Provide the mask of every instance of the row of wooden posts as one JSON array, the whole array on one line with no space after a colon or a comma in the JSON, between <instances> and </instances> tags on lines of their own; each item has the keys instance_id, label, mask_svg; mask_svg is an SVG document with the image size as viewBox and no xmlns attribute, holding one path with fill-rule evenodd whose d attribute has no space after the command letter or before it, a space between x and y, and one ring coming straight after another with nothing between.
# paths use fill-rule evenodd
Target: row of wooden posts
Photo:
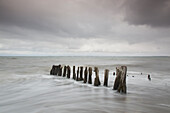
<instances>
[{"instance_id":1,"label":"row of wooden posts","mask_svg":"<svg viewBox=\"0 0 170 113\"><path fill-rule=\"evenodd\" d=\"M125 66L119 66L121 67L116 67L116 78L114 83L113 90L116 90L121 93L126 93L127 88L126 87L126 79L127 67ZM83 76L83 66L77 67L77 77L76 74L76 70L74 65L73 67L73 79L77 81L84 81L82 82L92 84L92 67L85 67L84 74L84 79ZM65 77L70 78L71 73L71 69L69 65L67 66L62 67L61 65L53 65L51 71L50 70L50 75L54 75L61 76ZM99 71L98 67L94 67L95 76L94 85L94 86L98 86L101 85L101 84L99 76ZM104 83L103 85L107 87L108 86L108 82L109 70L107 69L105 69L104 78ZM80 73L80 77L79 75Z\"/></svg>"}]
</instances>

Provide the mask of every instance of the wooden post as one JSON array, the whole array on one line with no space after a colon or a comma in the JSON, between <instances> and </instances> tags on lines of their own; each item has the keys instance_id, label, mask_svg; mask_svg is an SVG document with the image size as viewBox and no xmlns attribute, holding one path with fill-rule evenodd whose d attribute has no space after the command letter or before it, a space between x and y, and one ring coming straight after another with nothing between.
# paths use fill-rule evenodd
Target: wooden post
<instances>
[{"instance_id":1,"label":"wooden post","mask_svg":"<svg viewBox=\"0 0 170 113\"><path fill-rule=\"evenodd\" d=\"M60 70L61 65L53 65L51 71L50 70L50 75L58 75L58 74Z\"/></svg>"},{"instance_id":2,"label":"wooden post","mask_svg":"<svg viewBox=\"0 0 170 113\"><path fill-rule=\"evenodd\" d=\"M99 72L98 68L96 66L94 69L96 76L94 82L94 86L99 86L100 85Z\"/></svg>"},{"instance_id":3,"label":"wooden post","mask_svg":"<svg viewBox=\"0 0 170 113\"><path fill-rule=\"evenodd\" d=\"M55 74L59 76L60 70L61 65L59 64L56 69L56 73Z\"/></svg>"},{"instance_id":4,"label":"wooden post","mask_svg":"<svg viewBox=\"0 0 170 113\"><path fill-rule=\"evenodd\" d=\"M113 90L117 90L119 85L121 72L120 71L117 66L116 68L116 78L114 83Z\"/></svg>"},{"instance_id":5,"label":"wooden post","mask_svg":"<svg viewBox=\"0 0 170 113\"><path fill-rule=\"evenodd\" d=\"M127 91L126 84L126 79L127 67L125 66L120 66L122 67L117 67L116 70L116 77L113 89L118 91L120 93L121 92L122 93L126 93L127 92L126 89Z\"/></svg>"},{"instance_id":6,"label":"wooden post","mask_svg":"<svg viewBox=\"0 0 170 113\"><path fill-rule=\"evenodd\" d=\"M73 66L73 79L76 80L76 75L75 70L75 66Z\"/></svg>"},{"instance_id":7,"label":"wooden post","mask_svg":"<svg viewBox=\"0 0 170 113\"><path fill-rule=\"evenodd\" d=\"M53 65L51 70L50 71L50 75L54 75L54 71L56 66L54 65Z\"/></svg>"},{"instance_id":8,"label":"wooden post","mask_svg":"<svg viewBox=\"0 0 170 113\"><path fill-rule=\"evenodd\" d=\"M64 77L66 76L66 66L64 66L63 78Z\"/></svg>"},{"instance_id":9,"label":"wooden post","mask_svg":"<svg viewBox=\"0 0 170 113\"><path fill-rule=\"evenodd\" d=\"M83 79L83 67L81 65L80 70L80 81L84 80Z\"/></svg>"},{"instance_id":10,"label":"wooden post","mask_svg":"<svg viewBox=\"0 0 170 113\"><path fill-rule=\"evenodd\" d=\"M107 88L108 84L108 80L109 70L107 69L105 69L104 82L104 86L106 86Z\"/></svg>"},{"instance_id":11,"label":"wooden post","mask_svg":"<svg viewBox=\"0 0 170 113\"><path fill-rule=\"evenodd\" d=\"M92 67L89 67L89 72L88 83L91 84L92 84Z\"/></svg>"},{"instance_id":12,"label":"wooden post","mask_svg":"<svg viewBox=\"0 0 170 113\"><path fill-rule=\"evenodd\" d=\"M67 67L67 78L71 78L70 77L71 70L69 64Z\"/></svg>"},{"instance_id":13,"label":"wooden post","mask_svg":"<svg viewBox=\"0 0 170 113\"><path fill-rule=\"evenodd\" d=\"M87 81L87 73L88 75L87 66L84 71L84 83L88 82Z\"/></svg>"},{"instance_id":14,"label":"wooden post","mask_svg":"<svg viewBox=\"0 0 170 113\"><path fill-rule=\"evenodd\" d=\"M63 66L59 65L58 72L58 76L62 76L62 67Z\"/></svg>"},{"instance_id":15,"label":"wooden post","mask_svg":"<svg viewBox=\"0 0 170 113\"><path fill-rule=\"evenodd\" d=\"M77 72L77 76L76 81L79 81L79 68L78 66Z\"/></svg>"}]
</instances>

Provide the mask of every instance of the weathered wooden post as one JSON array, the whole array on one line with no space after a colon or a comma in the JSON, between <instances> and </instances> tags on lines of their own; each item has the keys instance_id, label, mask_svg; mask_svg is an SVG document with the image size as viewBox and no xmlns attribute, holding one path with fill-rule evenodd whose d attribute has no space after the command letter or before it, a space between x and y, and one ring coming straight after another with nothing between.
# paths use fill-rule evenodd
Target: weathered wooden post
<instances>
[{"instance_id":1,"label":"weathered wooden post","mask_svg":"<svg viewBox=\"0 0 170 113\"><path fill-rule=\"evenodd\" d=\"M54 72L56 67L57 66L53 65L51 70L50 71L50 75L54 75Z\"/></svg>"},{"instance_id":2,"label":"weathered wooden post","mask_svg":"<svg viewBox=\"0 0 170 113\"><path fill-rule=\"evenodd\" d=\"M64 66L63 77L67 76L66 75L66 68L68 67Z\"/></svg>"},{"instance_id":3,"label":"weathered wooden post","mask_svg":"<svg viewBox=\"0 0 170 113\"><path fill-rule=\"evenodd\" d=\"M125 66L120 66L122 67L117 67L116 70L116 77L113 89L118 91L119 92L124 93L128 92L125 90L127 90L126 85L126 79L127 67Z\"/></svg>"},{"instance_id":4,"label":"weathered wooden post","mask_svg":"<svg viewBox=\"0 0 170 113\"><path fill-rule=\"evenodd\" d=\"M83 66L81 66L80 69L80 81L84 80L83 79Z\"/></svg>"},{"instance_id":5,"label":"weathered wooden post","mask_svg":"<svg viewBox=\"0 0 170 113\"><path fill-rule=\"evenodd\" d=\"M62 76L62 67L63 66L59 65L58 72L58 76Z\"/></svg>"},{"instance_id":6,"label":"weathered wooden post","mask_svg":"<svg viewBox=\"0 0 170 113\"><path fill-rule=\"evenodd\" d=\"M71 78L70 77L71 70L69 64L67 67L67 78Z\"/></svg>"},{"instance_id":7,"label":"weathered wooden post","mask_svg":"<svg viewBox=\"0 0 170 113\"><path fill-rule=\"evenodd\" d=\"M61 65L53 65L51 71L50 70L50 75L58 75Z\"/></svg>"},{"instance_id":8,"label":"weathered wooden post","mask_svg":"<svg viewBox=\"0 0 170 113\"><path fill-rule=\"evenodd\" d=\"M108 80L109 70L107 69L105 69L104 80L104 86L106 86L107 88L108 84Z\"/></svg>"},{"instance_id":9,"label":"weathered wooden post","mask_svg":"<svg viewBox=\"0 0 170 113\"><path fill-rule=\"evenodd\" d=\"M117 66L116 68L116 78L114 83L113 90L117 90L118 89L120 80L121 72L118 68ZM119 68L120 68L120 67L119 66Z\"/></svg>"},{"instance_id":10,"label":"weathered wooden post","mask_svg":"<svg viewBox=\"0 0 170 113\"><path fill-rule=\"evenodd\" d=\"M77 76L76 81L79 81L79 68L78 66L77 72Z\"/></svg>"},{"instance_id":11,"label":"weathered wooden post","mask_svg":"<svg viewBox=\"0 0 170 113\"><path fill-rule=\"evenodd\" d=\"M92 84L92 67L89 67L89 72L88 83L91 84Z\"/></svg>"},{"instance_id":12,"label":"weathered wooden post","mask_svg":"<svg viewBox=\"0 0 170 113\"><path fill-rule=\"evenodd\" d=\"M98 86L102 83L100 83L99 75L99 71L97 67L94 68L94 69L96 76L94 82L94 86Z\"/></svg>"},{"instance_id":13,"label":"weathered wooden post","mask_svg":"<svg viewBox=\"0 0 170 113\"><path fill-rule=\"evenodd\" d=\"M87 81L87 73L88 75L87 66L84 71L84 83L88 82Z\"/></svg>"},{"instance_id":14,"label":"weathered wooden post","mask_svg":"<svg viewBox=\"0 0 170 113\"><path fill-rule=\"evenodd\" d=\"M73 66L73 79L76 80L76 75L75 70L75 66Z\"/></svg>"},{"instance_id":15,"label":"weathered wooden post","mask_svg":"<svg viewBox=\"0 0 170 113\"><path fill-rule=\"evenodd\" d=\"M56 73L55 74L59 76L60 70L61 65L58 65L56 69Z\"/></svg>"}]
</instances>

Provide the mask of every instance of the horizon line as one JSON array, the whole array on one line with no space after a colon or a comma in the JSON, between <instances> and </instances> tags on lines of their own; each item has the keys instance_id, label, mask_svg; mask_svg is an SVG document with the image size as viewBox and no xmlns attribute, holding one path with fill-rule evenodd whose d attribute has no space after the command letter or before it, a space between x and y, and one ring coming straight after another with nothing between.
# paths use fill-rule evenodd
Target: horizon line
<instances>
[{"instance_id":1,"label":"horizon line","mask_svg":"<svg viewBox=\"0 0 170 113\"><path fill-rule=\"evenodd\" d=\"M0 57L170 57L170 55L0 55Z\"/></svg>"}]
</instances>

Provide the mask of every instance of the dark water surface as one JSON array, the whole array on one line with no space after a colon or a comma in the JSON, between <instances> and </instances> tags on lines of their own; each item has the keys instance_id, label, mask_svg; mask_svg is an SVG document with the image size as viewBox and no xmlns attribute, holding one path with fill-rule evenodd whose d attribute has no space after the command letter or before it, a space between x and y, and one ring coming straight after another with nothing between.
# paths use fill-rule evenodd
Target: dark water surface
<instances>
[{"instance_id":1,"label":"dark water surface","mask_svg":"<svg viewBox=\"0 0 170 113\"><path fill-rule=\"evenodd\" d=\"M78 113L123 113L170 113L170 57L0 57L0 113L73 113L71 112ZM49 72L53 64L67 64L72 67L73 65L80 66L98 66L100 74L100 79L103 85L103 79L104 69L110 69L109 78L109 87L103 87L102 84L99 88L89 84L85 84L82 82L78 82L71 79L49 75ZM125 65L128 67L127 88L127 94L125 95L120 94L112 90L113 85L115 77L112 74L112 73L118 65ZM150 73L152 80L148 82L147 76ZM94 79L94 72L93 74L93 81ZM143 73L141 76L141 72Z\"/></svg>"}]
</instances>

